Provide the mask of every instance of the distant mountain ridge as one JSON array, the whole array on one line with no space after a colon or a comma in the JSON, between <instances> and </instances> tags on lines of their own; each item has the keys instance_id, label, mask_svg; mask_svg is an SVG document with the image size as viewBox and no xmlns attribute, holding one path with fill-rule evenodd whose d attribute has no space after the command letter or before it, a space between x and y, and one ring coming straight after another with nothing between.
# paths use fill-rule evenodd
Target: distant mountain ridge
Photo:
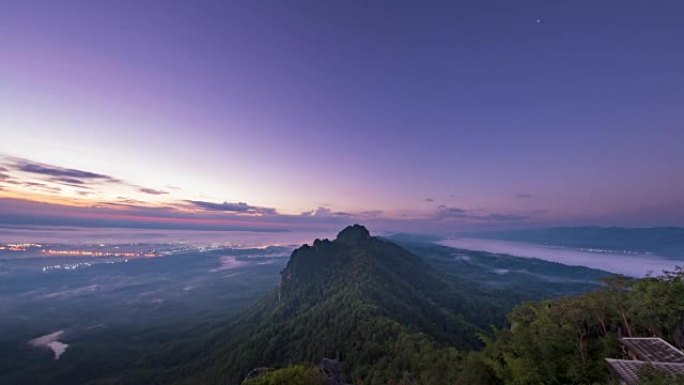
<instances>
[{"instance_id":1,"label":"distant mountain ridge","mask_svg":"<svg viewBox=\"0 0 684 385\"><path fill-rule=\"evenodd\" d=\"M672 257L684 257L684 227L663 227L639 228L582 226L584 227L558 227L538 229L484 232L471 235L481 238L507 240L576 248L600 249L621 252L625 251L655 254Z\"/></svg>"}]
</instances>

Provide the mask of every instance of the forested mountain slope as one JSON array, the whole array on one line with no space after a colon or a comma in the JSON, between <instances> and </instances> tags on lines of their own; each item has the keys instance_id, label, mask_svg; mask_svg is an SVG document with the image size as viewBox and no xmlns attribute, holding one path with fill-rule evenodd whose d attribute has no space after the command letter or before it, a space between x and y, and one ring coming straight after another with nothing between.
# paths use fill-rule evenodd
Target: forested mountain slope
<instances>
[{"instance_id":1,"label":"forested mountain slope","mask_svg":"<svg viewBox=\"0 0 684 385\"><path fill-rule=\"evenodd\" d=\"M681 349L684 344L684 269L638 280L632 280L617 276L606 279L606 285L590 293L534 303L525 303L516 307L508 316L509 325L496 330L493 336L483 335L485 348L451 356L453 361L446 363L444 377L424 377L419 374L388 383L403 384L533 385L598 384L611 385L615 383L608 370L605 358L627 358L618 340L622 336L655 336L663 338ZM667 385L684 384L684 378L672 378L654 368L646 368L640 375L639 385Z\"/></svg>"},{"instance_id":2,"label":"forested mountain slope","mask_svg":"<svg viewBox=\"0 0 684 385\"><path fill-rule=\"evenodd\" d=\"M495 322L502 311L491 300L478 293L465 292L436 272L417 256L388 241L370 236L366 229L357 225L343 230L334 241L320 240L295 250L282 274L282 281L278 290L251 309L233 326L233 339L229 346L214 352L193 370L197 377L183 379L179 383L237 383L250 369L260 366L279 366L301 362L315 362L323 357L333 357L341 360L352 381L370 384L382 384L410 376L415 383L436 383L452 377L453 363L459 361L459 349L466 350L482 346L478 334Z\"/></svg>"},{"instance_id":3,"label":"forested mountain slope","mask_svg":"<svg viewBox=\"0 0 684 385\"><path fill-rule=\"evenodd\" d=\"M523 304L515 308L508 316L510 326L499 330L494 338L486 338L486 347L478 358L494 371L503 384L599 384L608 383L609 379L605 358L624 358L617 338L631 336L655 336L664 338L680 348L684 346L684 271L679 270L639 280L629 280L619 276L608 279L605 287L587 294L551 301Z\"/></svg>"}]
</instances>

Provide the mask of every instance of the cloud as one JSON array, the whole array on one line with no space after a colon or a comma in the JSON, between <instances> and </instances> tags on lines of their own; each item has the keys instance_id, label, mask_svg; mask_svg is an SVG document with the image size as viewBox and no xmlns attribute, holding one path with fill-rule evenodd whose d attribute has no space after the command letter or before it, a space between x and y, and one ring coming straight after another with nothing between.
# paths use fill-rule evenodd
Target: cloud
<instances>
[{"instance_id":1,"label":"cloud","mask_svg":"<svg viewBox=\"0 0 684 385\"><path fill-rule=\"evenodd\" d=\"M182 212L172 207L146 207L123 204L113 204L109 202L86 207L76 206L71 206L0 197L0 224L16 226L21 225L43 226L47 225L60 226L112 227L135 228L178 229L235 230L268 231L281 231L288 227L284 224L268 222L268 216L259 216L239 217L234 215L222 213L196 213Z\"/></svg>"},{"instance_id":2,"label":"cloud","mask_svg":"<svg viewBox=\"0 0 684 385\"><path fill-rule=\"evenodd\" d=\"M128 203L127 204L143 205L146 203L144 202L139 200L128 198L121 196L117 196L118 202Z\"/></svg>"},{"instance_id":3,"label":"cloud","mask_svg":"<svg viewBox=\"0 0 684 385\"><path fill-rule=\"evenodd\" d=\"M440 205L437 210L436 219L464 218L468 218L467 210L461 208L449 207L444 205Z\"/></svg>"},{"instance_id":4,"label":"cloud","mask_svg":"<svg viewBox=\"0 0 684 385\"><path fill-rule=\"evenodd\" d=\"M35 182L22 182L21 184L27 187L31 187L35 188L52 192L59 192L62 190L58 187L55 187L47 185L43 183Z\"/></svg>"},{"instance_id":5,"label":"cloud","mask_svg":"<svg viewBox=\"0 0 684 385\"><path fill-rule=\"evenodd\" d=\"M140 192L153 195L161 195L168 194L168 192L160 190L153 189L151 188L146 188L142 187L137 190Z\"/></svg>"},{"instance_id":6,"label":"cloud","mask_svg":"<svg viewBox=\"0 0 684 385\"><path fill-rule=\"evenodd\" d=\"M477 214L478 210L467 210L462 208L450 207L440 205L433 219L442 220L452 220L456 219L476 221L499 221L503 222L518 221L529 219L529 216L525 215L493 213L483 214Z\"/></svg>"},{"instance_id":7,"label":"cloud","mask_svg":"<svg viewBox=\"0 0 684 385\"><path fill-rule=\"evenodd\" d=\"M87 189L92 190L92 188L86 185L87 182L74 178L62 177L55 177L48 179L48 181L62 185L76 188L81 189Z\"/></svg>"},{"instance_id":8,"label":"cloud","mask_svg":"<svg viewBox=\"0 0 684 385\"><path fill-rule=\"evenodd\" d=\"M22 182L21 184L25 186L34 187L49 187L45 184L36 182Z\"/></svg>"},{"instance_id":9,"label":"cloud","mask_svg":"<svg viewBox=\"0 0 684 385\"><path fill-rule=\"evenodd\" d=\"M60 186L71 186L77 189L68 194L76 194L85 200L97 196L107 196L112 185L119 186L132 193L150 194L150 199L134 200L124 194L113 200L93 202L87 208L77 209L67 204L56 204L49 208L54 214L49 223L102 223L106 222L126 227L124 221L131 221L136 226L172 226L206 228L239 228L244 225L273 228L308 228L324 226L336 226L355 218L379 220L380 211L369 211L362 213L342 211L334 211L326 207L321 207L299 215L281 214L274 208L251 205L244 202L216 202L201 200L181 200L161 208L152 196L167 194L180 188L168 184L162 189L145 187L122 180L109 175L82 170L62 167L13 157L5 157L0 160L2 170L8 170L9 179L0 181L4 185L14 184L34 189L38 192L60 197ZM27 221L34 220L40 224L38 206L31 206L30 213L17 213L6 221ZM15 181L14 171L20 178ZM169 224L170 219L174 221L173 225ZM21 206L28 209L27 204Z\"/></svg>"},{"instance_id":10,"label":"cloud","mask_svg":"<svg viewBox=\"0 0 684 385\"><path fill-rule=\"evenodd\" d=\"M83 170L66 168L33 161L22 158L9 157L4 160L5 167L0 167L0 171L11 171L6 167L10 167L14 171L32 174L34 178L37 178L42 181L54 183L79 189L94 189L88 185L101 183L116 184L147 194L154 195L163 195L169 193L166 191L138 186L108 175ZM9 176L0 172L0 181L9 182ZM37 185L23 184L27 186L38 187ZM171 186L172 189L180 189L177 187Z\"/></svg>"},{"instance_id":11,"label":"cloud","mask_svg":"<svg viewBox=\"0 0 684 385\"><path fill-rule=\"evenodd\" d=\"M62 182L66 184L75 185L73 184L78 185L85 184L85 182L79 179L67 177L56 177L51 179L53 181L58 182Z\"/></svg>"},{"instance_id":12,"label":"cloud","mask_svg":"<svg viewBox=\"0 0 684 385\"><path fill-rule=\"evenodd\" d=\"M10 170L4 167L0 166L0 182L8 182L11 180L11 176L7 173L11 171Z\"/></svg>"},{"instance_id":13,"label":"cloud","mask_svg":"<svg viewBox=\"0 0 684 385\"><path fill-rule=\"evenodd\" d=\"M76 179L71 179L73 184L73 180L78 180L77 184L85 180L112 182L118 182L118 180L110 176L106 175L82 170L65 168L32 161L26 159L16 158L11 158L9 166L14 168L15 170L29 173L53 177L54 180L58 181L65 178L78 178Z\"/></svg>"},{"instance_id":14,"label":"cloud","mask_svg":"<svg viewBox=\"0 0 684 385\"><path fill-rule=\"evenodd\" d=\"M42 181L61 185L74 187L80 189L90 189L87 184L100 183L125 183L120 180L108 175L81 170L61 167L33 161L22 158L9 157L5 159L3 170L31 174L33 178L37 178ZM40 187L37 185L24 182L24 186ZM60 190L52 188L53 193Z\"/></svg>"},{"instance_id":15,"label":"cloud","mask_svg":"<svg viewBox=\"0 0 684 385\"><path fill-rule=\"evenodd\" d=\"M184 202L176 206L143 206L144 202L128 201L102 201L89 206L69 206L60 204L46 203L13 198L0 198L0 225L55 225L137 228L178 229L233 230L268 231L278 231L304 229L311 230L338 229L354 220L346 216L335 215L343 212L334 212L316 217L284 214L262 215L244 215L244 205L240 205L240 212L212 210L200 211L187 211L188 203Z\"/></svg>"},{"instance_id":16,"label":"cloud","mask_svg":"<svg viewBox=\"0 0 684 385\"><path fill-rule=\"evenodd\" d=\"M302 211L301 216L320 217L334 216L333 215L332 210L328 208L324 207L319 207L317 208L309 211L303 212Z\"/></svg>"},{"instance_id":17,"label":"cloud","mask_svg":"<svg viewBox=\"0 0 684 385\"><path fill-rule=\"evenodd\" d=\"M499 214L493 213L482 217L482 219L488 220L499 221L519 221L529 219L529 216L524 215L510 214Z\"/></svg>"},{"instance_id":18,"label":"cloud","mask_svg":"<svg viewBox=\"0 0 684 385\"><path fill-rule=\"evenodd\" d=\"M314 210L312 216L316 216L320 217L327 216L331 215L331 209L324 207L318 207L318 208Z\"/></svg>"},{"instance_id":19,"label":"cloud","mask_svg":"<svg viewBox=\"0 0 684 385\"><path fill-rule=\"evenodd\" d=\"M231 203L228 202L218 203L204 201L186 200L185 202L189 203L195 206L208 211L215 211L235 213L258 215L272 215L277 214L276 210L273 208L254 206L249 205L243 202Z\"/></svg>"},{"instance_id":20,"label":"cloud","mask_svg":"<svg viewBox=\"0 0 684 385\"><path fill-rule=\"evenodd\" d=\"M334 212L330 209L325 207L319 207L315 209L301 213L301 216L316 217L320 218L327 217L352 217L355 215L348 212L338 211Z\"/></svg>"},{"instance_id":21,"label":"cloud","mask_svg":"<svg viewBox=\"0 0 684 385\"><path fill-rule=\"evenodd\" d=\"M360 215L370 217L375 217L379 216L384 213L383 212L382 210L370 210L366 211L363 211L359 213Z\"/></svg>"},{"instance_id":22,"label":"cloud","mask_svg":"<svg viewBox=\"0 0 684 385\"><path fill-rule=\"evenodd\" d=\"M381 220L380 216L384 212L380 210L369 210L357 212L339 211L334 211L328 207L320 206L318 208L303 212L297 216L278 215L280 219L290 222L296 221L298 218L303 223L323 225L342 225L348 223L351 221L372 221Z\"/></svg>"},{"instance_id":23,"label":"cloud","mask_svg":"<svg viewBox=\"0 0 684 385\"><path fill-rule=\"evenodd\" d=\"M63 194L81 194L84 203L91 202L89 206L71 206L67 204L42 205L5 201L0 210L0 223L17 224L63 224L126 227L224 229L309 229L334 228L348 223L360 221L369 225L388 228L431 228L440 229L458 225L498 227L524 223L535 212L513 213L501 213L480 209L471 209L438 205L431 196L424 199L434 211L410 211L404 214L400 211L387 213L380 210L352 211L334 211L329 204L321 203L319 207L298 215L282 214L274 208L251 205L244 202L214 202L202 200L179 200L170 204L161 202L153 196L168 194L178 188L172 185L165 185L161 190L145 187L99 173L50 165L19 158L0 158L0 181L4 186L17 185L31 187L37 192L60 196L60 186L71 186L77 189ZM111 187L122 187L124 192L116 199L109 200L105 198ZM140 197L139 193L150 194L148 198L140 200L130 199L128 193L135 197ZM92 202L91 197L99 197L104 201ZM521 198L532 196L528 194L517 194Z\"/></svg>"},{"instance_id":24,"label":"cloud","mask_svg":"<svg viewBox=\"0 0 684 385\"><path fill-rule=\"evenodd\" d=\"M529 199L533 197L533 195L529 194L517 194L515 197L519 199Z\"/></svg>"}]
</instances>

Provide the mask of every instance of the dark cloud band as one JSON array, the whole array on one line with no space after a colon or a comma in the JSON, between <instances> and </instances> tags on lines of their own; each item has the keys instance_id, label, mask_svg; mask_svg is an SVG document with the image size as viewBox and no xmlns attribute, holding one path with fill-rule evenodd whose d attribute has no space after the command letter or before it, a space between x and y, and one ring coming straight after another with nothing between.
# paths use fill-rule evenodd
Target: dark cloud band
<instances>
[{"instance_id":1,"label":"dark cloud band","mask_svg":"<svg viewBox=\"0 0 684 385\"><path fill-rule=\"evenodd\" d=\"M231 203L227 202L219 203L203 201L189 200L184 201L200 208L209 211L215 211L237 213L267 215L272 215L277 213L275 209L271 208L248 205L247 203L243 202Z\"/></svg>"}]
</instances>

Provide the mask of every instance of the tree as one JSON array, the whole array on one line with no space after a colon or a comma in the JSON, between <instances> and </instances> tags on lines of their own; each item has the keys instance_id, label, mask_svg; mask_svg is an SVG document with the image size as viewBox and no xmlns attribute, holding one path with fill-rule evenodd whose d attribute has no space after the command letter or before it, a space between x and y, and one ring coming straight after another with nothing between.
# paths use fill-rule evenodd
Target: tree
<instances>
[{"instance_id":1,"label":"tree","mask_svg":"<svg viewBox=\"0 0 684 385\"><path fill-rule=\"evenodd\" d=\"M245 381L243 385L324 385L326 381L326 377L318 368L302 365L296 365L267 372L255 378Z\"/></svg>"},{"instance_id":2,"label":"tree","mask_svg":"<svg viewBox=\"0 0 684 385\"><path fill-rule=\"evenodd\" d=\"M669 376L660 370L651 366L643 366L639 371L639 385L684 385L684 375L678 376Z\"/></svg>"}]
</instances>

